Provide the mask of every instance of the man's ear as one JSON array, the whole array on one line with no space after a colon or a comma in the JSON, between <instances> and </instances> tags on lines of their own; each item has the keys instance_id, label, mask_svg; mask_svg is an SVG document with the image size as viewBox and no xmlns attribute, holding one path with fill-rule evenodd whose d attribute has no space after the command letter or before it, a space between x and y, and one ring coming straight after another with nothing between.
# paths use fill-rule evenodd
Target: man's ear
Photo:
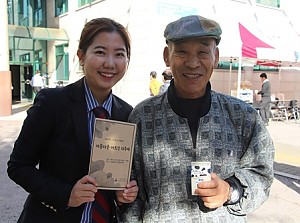
<instances>
[{"instance_id":1,"label":"man's ear","mask_svg":"<svg viewBox=\"0 0 300 223\"><path fill-rule=\"evenodd\" d=\"M170 65L169 60L169 50L167 46L164 48L163 55L164 61L167 67L171 66Z\"/></svg>"},{"instance_id":2,"label":"man's ear","mask_svg":"<svg viewBox=\"0 0 300 223\"><path fill-rule=\"evenodd\" d=\"M215 50L215 57L214 68L217 68L218 67L219 57L219 50L218 46Z\"/></svg>"}]
</instances>

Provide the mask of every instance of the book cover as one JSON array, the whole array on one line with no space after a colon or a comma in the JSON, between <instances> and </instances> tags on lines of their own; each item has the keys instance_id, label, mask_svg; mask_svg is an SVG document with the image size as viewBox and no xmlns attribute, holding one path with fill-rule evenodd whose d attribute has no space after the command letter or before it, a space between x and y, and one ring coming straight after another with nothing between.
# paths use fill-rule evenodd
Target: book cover
<instances>
[{"instance_id":1,"label":"book cover","mask_svg":"<svg viewBox=\"0 0 300 223\"><path fill-rule=\"evenodd\" d=\"M136 124L106 119L95 118L95 122L93 139L91 153L89 171L89 175L96 179L98 189L115 190L122 190L126 188L126 184L130 181L131 168L133 155L134 145L136 130Z\"/></svg>"}]
</instances>

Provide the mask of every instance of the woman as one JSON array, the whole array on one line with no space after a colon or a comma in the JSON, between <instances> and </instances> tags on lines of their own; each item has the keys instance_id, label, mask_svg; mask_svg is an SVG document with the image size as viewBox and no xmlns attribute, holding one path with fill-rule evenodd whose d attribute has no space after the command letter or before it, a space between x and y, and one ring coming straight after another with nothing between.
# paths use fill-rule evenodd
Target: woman
<instances>
[{"instance_id":1,"label":"woman","mask_svg":"<svg viewBox=\"0 0 300 223\"><path fill-rule=\"evenodd\" d=\"M24 122L19 136L15 143L13 151L8 162L8 174L10 178L25 189L29 194L18 222L61 222L65 223L84 222L91 222L95 198L97 191L95 179L87 175L88 171L94 121L95 117L93 109L98 106L102 106L108 113L111 120L127 121L128 116L133 108L123 100L112 94L112 87L125 75L130 59L130 38L125 28L120 24L108 18L99 18L92 20L86 24L82 31L79 43L78 56L80 64L83 68L85 75L81 80L62 88L44 89L38 93L33 105L28 111L28 115ZM130 181L124 191L111 191L108 198L109 210L106 220L98 220L98 222L116 222L116 203L120 205L134 201L137 195L138 188L135 181Z\"/></svg>"}]
</instances>

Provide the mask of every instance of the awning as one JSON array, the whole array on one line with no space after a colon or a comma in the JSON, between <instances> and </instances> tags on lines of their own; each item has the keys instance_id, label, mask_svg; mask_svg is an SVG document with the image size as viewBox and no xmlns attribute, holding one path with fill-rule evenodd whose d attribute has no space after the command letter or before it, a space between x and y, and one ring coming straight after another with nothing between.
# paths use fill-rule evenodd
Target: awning
<instances>
[{"instance_id":1,"label":"awning","mask_svg":"<svg viewBox=\"0 0 300 223\"><path fill-rule=\"evenodd\" d=\"M281 66L281 61L269 60L257 60L256 62L256 66L257 65L272 67L277 67Z\"/></svg>"},{"instance_id":2,"label":"awning","mask_svg":"<svg viewBox=\"0 0 300 223\"><path fill-rule=\"evenodd\" d=\"M25 38L37 40L58 41L68 41L69 39L65 30L61 29L50 28L38 27L17 26L15 25L8 25L8 33L9 37Z\"/></svg>"}]
</instances>

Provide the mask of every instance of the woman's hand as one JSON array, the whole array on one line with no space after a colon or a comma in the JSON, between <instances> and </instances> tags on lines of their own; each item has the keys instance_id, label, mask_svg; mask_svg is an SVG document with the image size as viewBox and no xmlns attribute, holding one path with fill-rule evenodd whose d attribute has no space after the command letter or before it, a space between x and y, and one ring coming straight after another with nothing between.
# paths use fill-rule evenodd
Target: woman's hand
<instances>
[{"instance_id":1,"label":"woman's hand","mask_svg":"<svg viewBox=\"0 0 300 223\"><path fill-rule=\"evenodd\" d=\"M77 182L72 189L69 200L68 205L70 207L77 207L84 203L89 202L93 202L95 198L94 198L97 191L96 182L96 181L94 178L87 175L85 176L79 180Z\"/></svg>"},{"instance_id":2,"label":"woman's hand","mask_svg":"<svg viewBox=\"0 0 300 223\"><path fill-rule=\"evenodd\" d=\"M126 189L124 190L120 190L116 191L116 193L118 205L121 205L123 203L129 203L133 202L136 198L138 193L138 189L139 189L135 180L131 180L126 186Z\"/></svg>"}]
</instances>

